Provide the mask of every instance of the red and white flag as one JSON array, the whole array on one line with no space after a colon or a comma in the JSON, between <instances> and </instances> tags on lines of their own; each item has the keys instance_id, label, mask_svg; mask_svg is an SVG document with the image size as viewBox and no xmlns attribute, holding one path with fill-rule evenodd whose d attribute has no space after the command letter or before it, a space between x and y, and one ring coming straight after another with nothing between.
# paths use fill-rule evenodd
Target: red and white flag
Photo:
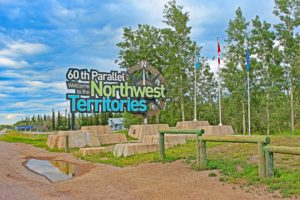
<instances>
[{"instance_id":1,"label":"red and white flag","mask_svg":"<svg viewBox=\"0 0 300 200\"><path fill-rule=\"evenodd\" d=\"M218 42L218 63L220 66L220 59L221 49L219 41Z\"/></svg>"}]
</instances>

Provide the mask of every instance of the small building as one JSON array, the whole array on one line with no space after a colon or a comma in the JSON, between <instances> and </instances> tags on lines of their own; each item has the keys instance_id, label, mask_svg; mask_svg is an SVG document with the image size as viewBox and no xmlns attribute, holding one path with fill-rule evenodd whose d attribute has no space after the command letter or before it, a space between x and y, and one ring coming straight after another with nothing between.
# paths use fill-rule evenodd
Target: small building
<instances>
[{"instance_id":1,"label":"small building","mask_svg":"<svg viewBox=\"0 0 300 200\"><path fill-rule=\"evenodd\" d=\"M124 118L108 118L108 126L110 126L112 130L122 130L124 129L124 125L123 122Z\"/></svg>"},{"instance_id":2,"label":"small building","mask_svg":"<svg viewBox=\"0 0 300 200\"><path fill-rule=\"evenodd\" d=\"M15 129L19 131L30 131L35 127L31 125L24 125L22 126L16 126Z\"/></svg>"}]
</instances>

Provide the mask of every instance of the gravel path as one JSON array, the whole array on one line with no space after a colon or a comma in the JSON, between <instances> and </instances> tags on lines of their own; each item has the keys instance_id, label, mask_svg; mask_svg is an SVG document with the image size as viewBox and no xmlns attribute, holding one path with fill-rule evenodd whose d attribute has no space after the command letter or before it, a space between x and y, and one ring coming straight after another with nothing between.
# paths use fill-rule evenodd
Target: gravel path
<instances>
[{"instance_id":1,"label":"gravel path","mask_svg":"<svg viewBox=\"0 0 300 200\"><path fill-rule=\"evenodd\" d=\"M160 199L165 200L182 200L186 199L191 200L197 200L201 199L206 200L253 200L262 200L271 199L271 195L261 192L252 192L248 193L238 187L220 182L218 177L208 177L208 172L198 172L191 170L189 166L179 161L173 163L163 164L156 163L140 165L136 167L119 168L111 166L99 164L91 164L87 162L78 160L73 157L69 154L61 153L50 153L38 148L32 147L31 145L0 142L0 200L32 200L37 199L41 200L46 199L81 199L85 200L89 199L128 200ZM52 159L69 161L78 165L79 176L67 181L56 183L51 183L43 177L27 170L22 164L29 157L45 158Z\"/></svg>"}]
</instances>

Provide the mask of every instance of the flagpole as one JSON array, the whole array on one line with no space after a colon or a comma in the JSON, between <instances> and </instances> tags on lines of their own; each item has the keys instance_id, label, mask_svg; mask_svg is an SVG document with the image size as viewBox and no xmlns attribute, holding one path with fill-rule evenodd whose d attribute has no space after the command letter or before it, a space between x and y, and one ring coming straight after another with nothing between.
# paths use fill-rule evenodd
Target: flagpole
<instances>
[{"instance_id":1,"label":"flagpole","mask_svg":"<svg viewBox=\"0 0 300 200\"><path fill-rule=\"evenodd\" d=\"M251 135L251 115L250 110L251 112L250 103L250 92L249 79L250 63L250 57L249 53L248 44L246 40L246 68L245 66L247 73L247 92L248 100L247 98L248 104L248 134Z\"/></svg>"},{"instance_id":2,"label":"flagpole","mask_svg":"<svg viewBox=\"0 0 300 200\"><path fill-rule=\"evenodd\" d=\"M196 114L197 104L196 106L197 98L196 100L197 96L196 98L197 93L196 88L197 90L196 83L196 77L197 79L196 72L196 67L195 65L194 74L194 121L197 121L197 112Z\"/></svg>"},{"instance_id":3,"label":"flagpole","mask_svg":"<svg viewBox=\"0 0 300 200\"><path fill-rule=\"evenodd\" d=\"M249 71L247 71L247 82L248 92L247 90L248 94L248 132L250 136L251 134L251 120L250 116L251 118L250 113L250 109L251 111L250 106L250 95L249 80Z\"/></svg>"},{"instance_id":4,"label":"flagpole","mask_svg":"<svg viewBox=\"0 0 300 200\"><path fill-rule=\"evenodd\" d=\"M218 101L219 105L219 126L222 126L222 113L221 98L221 93L220 78L220 66L219 62L220 56L218 51L218 62L217 60L218 64L218 91L219 103ZM219 46L219 41L217 36L217 41Z\"/></svg>"},{"instance_id":5,"label":"flagpole","mask_svg":"<svg viewBox=\"0 0 300 200\"><path fill-rule=\"evenodd\" d=\"M146 84L146 80L145 67L147 66L143 66L142 77L143 75L143 86L147 85ZM144 124L147 124L147 115L148 114L144 113Z\"/></svg>"}]
</instances>

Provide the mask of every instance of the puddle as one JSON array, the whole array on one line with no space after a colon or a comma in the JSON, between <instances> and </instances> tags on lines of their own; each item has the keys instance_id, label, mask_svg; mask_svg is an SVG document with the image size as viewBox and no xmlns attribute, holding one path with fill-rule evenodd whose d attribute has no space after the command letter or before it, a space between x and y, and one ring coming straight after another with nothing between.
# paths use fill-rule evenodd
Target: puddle
<instances>
[{"instance_id":1,"label":"puddle","mask_svg":"<svg viewBox=\"0 0 300 200\"><path fill-rule=\"evenodd\" d=\"M30 170L41 175L45 177L52 182L56 182L68 180L74 177L75 175L75 165L64 161L50 160L29 159L25 164L25 167Z\"/></svg>"}]
</instances>

